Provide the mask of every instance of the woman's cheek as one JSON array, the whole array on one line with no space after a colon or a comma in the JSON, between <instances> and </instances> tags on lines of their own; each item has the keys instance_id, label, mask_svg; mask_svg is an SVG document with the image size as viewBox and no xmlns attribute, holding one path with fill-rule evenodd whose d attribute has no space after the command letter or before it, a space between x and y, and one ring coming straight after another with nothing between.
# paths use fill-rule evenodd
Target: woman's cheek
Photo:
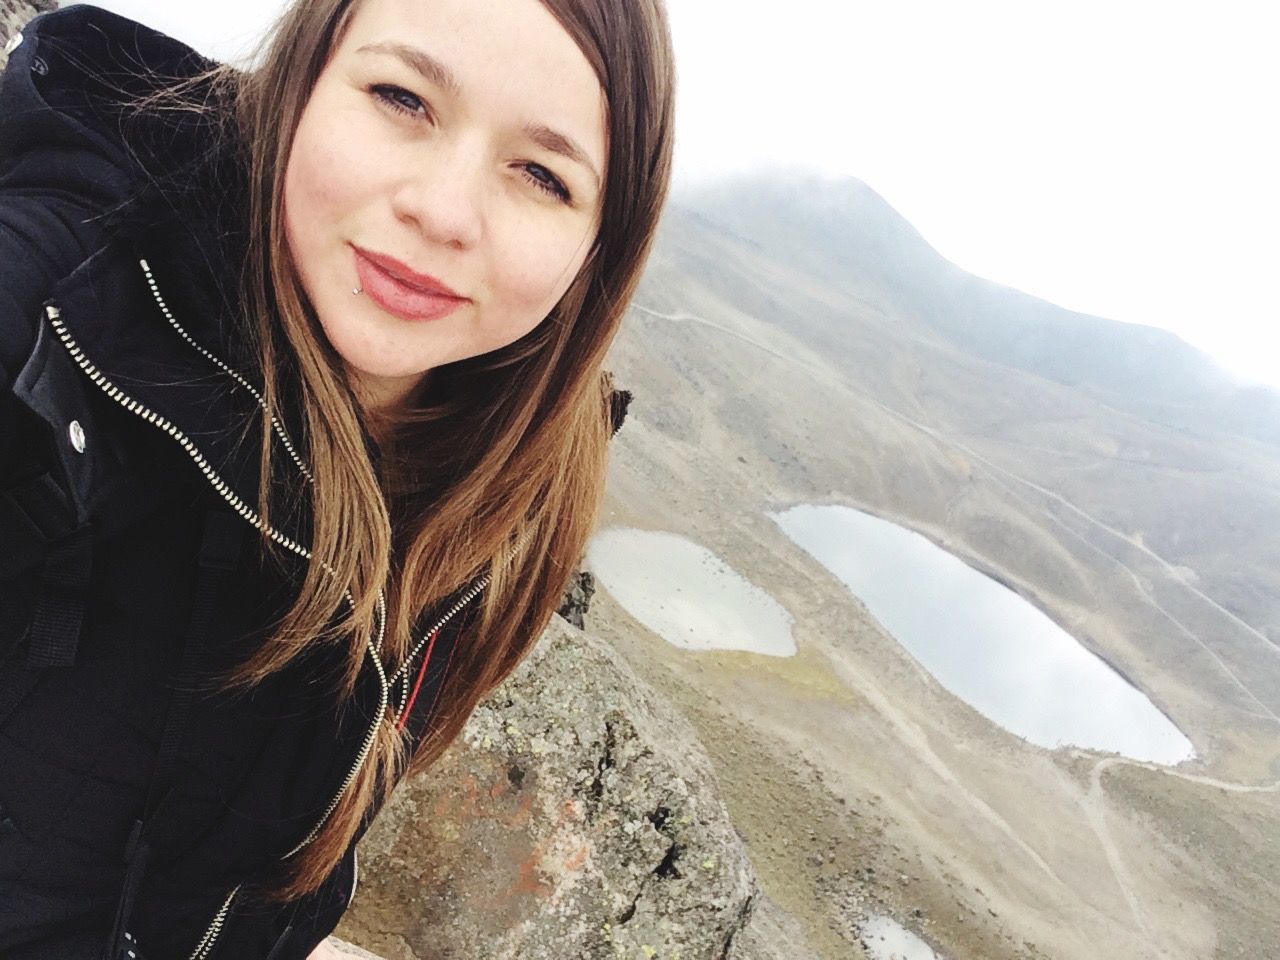
<instances>
[{"instance_id":1,"label":"woman's cheek","mask_svg":"<svg viewBox=\"0 0 1280 960\"><path fill-rule=\"evenodd\" d=\"M291 150L288 181L312 219L320 219L316 214L339 212L351 203L360 191L367 190L371 177L378 166L372 137L365 117L342 104L333 90L322 80L303 114Z\"/></svg>"},{"instance_id":2,"label":"woman's cheek","mask_svg":"<svg viewBox=\"0 0 1280 960\"><path fill-rule=\"evenodd\" d=\"M531 327L553 309L573 281L585 257L580 241L536 231L525 237L517 249L509 248L502 261L510 266L504 277L504 298L514 309L536 318Z\"/></svg>"},{"instance_id":3,"label":"woman's cheek","mask_svg":"<svg viewBox=\"0 0 1280 960\"><path fill-rule=\"evenodd\" d=\"M298 142L290 167L293 183L290 193L294 195L302 212L313 219L322 221L324 213L339 210L348 199L358 178L354 174L357 164L340 150L313 144L305 140Z\"/></svg>"}]
</instances>

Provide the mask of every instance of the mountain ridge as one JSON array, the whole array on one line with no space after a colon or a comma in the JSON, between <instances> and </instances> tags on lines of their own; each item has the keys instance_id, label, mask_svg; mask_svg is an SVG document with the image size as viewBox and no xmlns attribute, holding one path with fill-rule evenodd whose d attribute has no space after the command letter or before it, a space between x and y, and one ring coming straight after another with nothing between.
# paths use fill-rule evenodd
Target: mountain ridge
<instances>
[{"instance_id":1,"label":"mountain ridge","mask_svg":"<svg viewBox=\"0 0 1280 960\"><path fill-rule=\"evenodd\" d=\"M790 178L742 174L682 192L673 206L672 223L690 217L812 277L879 303L900 322L935 335L970 354L1071 387L1089 390L1128 411L1171 427L1210 435L1224 431L1280 447L1280 391L1239 380L1197 348L1165 329L1070 310L1034 295L972 274L945 258L875 190L858 179L795 175Z\"/></svg>"}]
</instances>

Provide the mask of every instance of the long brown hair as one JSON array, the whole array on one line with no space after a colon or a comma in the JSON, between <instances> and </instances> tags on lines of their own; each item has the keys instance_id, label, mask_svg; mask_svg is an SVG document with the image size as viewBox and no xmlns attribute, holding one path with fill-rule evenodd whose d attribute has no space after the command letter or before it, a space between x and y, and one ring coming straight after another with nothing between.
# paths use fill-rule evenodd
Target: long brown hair
<instances>
[{"instance_id":1,"label":"long brown hair","mask_svg":"<svg viewBox=\"0 0 1280 960\"><path fill-rule=\"evenodd\" d=\"M378 425L389 440L381 483L364 442L365 415L336 352L326 340L288 254L283 219L283 179L294 134L312 88L362 0L297 0L278 20L247 72L224 66L202 77L228 91L248 173L248 242L242 293L252 351L260 363L263 397L273 410L285 395L298 406L312 479L312 560L292 606L260 645L224 679L229 689L249 689L280 671L317 642L338 641L348 650L338 695L352 695L377 623L379 590L387 590L382 661L393 671L419 638L410 632L421 616L484 571L492 577L459 642L430 730L414 749L389 721L381 724L370 753L315 839L247 893L270 903L291 900L319 888L345 854L369 813L402 777L428 768L457 736L478 702L514 670L550 621L594 527L602 497L610 428L610 380L602 365L647 260L669 186L673 137L675 73L667 18L659 0L542 0L590 61L604 90L607 107L608 158L596 241L580 273L548 317L520 340L496 351L434 369L409 412ZM268 414L262 414L259 511L265 523L281 505L271 493L288 487L288 463L273 455ZM276 556L279 548L264 534L263 551Z\"/></svg>"}]
</instances>

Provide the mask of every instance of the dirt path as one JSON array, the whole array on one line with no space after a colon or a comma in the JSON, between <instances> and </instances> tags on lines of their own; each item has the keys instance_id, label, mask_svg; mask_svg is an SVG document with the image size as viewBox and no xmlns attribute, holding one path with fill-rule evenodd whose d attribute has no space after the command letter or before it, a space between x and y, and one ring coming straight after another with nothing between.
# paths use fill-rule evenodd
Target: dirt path
<instances>
[{"instance_id":1,"label":"dirt path","mask_svg":"<svg viewBox=\"0 0 1280 960\"><path fill-rule=\"evenodd\" d=\"M675 314L664 313L634 303L632 308L658 318L676 322L695 322L711 328L749 344L781 360L788 362L795 362L794 358L780 352L740 332L723 325L683 311Z\"/></svg>"},{"instance_id":2,"label":"dirt path","mask_svg":"<svg viewBox=\"0 0 1280 960\"><path fill-rule=\"evenodd\" d=\"M1085 813L1103 850L1115 881L1124 897L1134 921L1145 937L1152 944L1157 943L1151 924L1136 892L1136 884L1130 875L1119 849L1114 841L1107 823L1106 801L1100 780L1102 771L1109 762L1106 757L1091 768L1089 790L1082 804ZM1166 957L1162 950L1160 957Z\"/></svg>"},{"instance_id":3,"label":"dirt path","mask_svg":"<svg viewBox=\"0 0 1280 960\"><path fill-rule=\"evenodd\" d=\"M1029 863L1066 892L1070 892L1069 887L1042 856L1026 842L1016 829L985 800L969 789L966 783L932 748L925 732L902 711L894 707L888 696L876 685L848 674L843 665L837 662L833 664L846 681L852 685L897 732L900 742L911 749L915 758L923 762L954 795L1011 842L1025 855Z\"/></svg>"},{"instance_id":4,"label":"dirt path","mask_svg":"<svg viewBox=\"0 0 1280 960\"><path fill-rule=\"evenodd\" d=\"M1187 772L1153 763L1125 757L1106 757L1099 760L1093 769L1098 773L1112 765L1128 765L1154 771L1189 782L1211 786L1230 792L1245 793L1257 793L1280 792L1280 780L1267 784L1245 784ZM1093 755L1076 749L1069 749L1068 754L1077 757L1089 757Z\"/></svg>"},{"instance_id":5,"label":"dirt path","mask_svg":"<svg viewBox=\"0 0 1280 960\"><path fill-rule=\"evenodd\" d=\"M1159 941L1137 891L1139 886L1130 875L1119 847L1113 839L1107 820L1107 801L1102 779L1103 773L1112 765L1127 765L1153 771L1189 782L1237 793L1264 793L1280 791L1280 780L1267 784L1243 784L1185 772L1157 764L1124 757L1103 757L1095 761L1089 771L1089 788L1083 803L1084 810L1105 853L1114 878L1124 897L1135 922L1153 945ZM1069 749L1068 754L1074 757L1088 759L1094 755L1075 749Z\"/></svg>"}]
</instances>

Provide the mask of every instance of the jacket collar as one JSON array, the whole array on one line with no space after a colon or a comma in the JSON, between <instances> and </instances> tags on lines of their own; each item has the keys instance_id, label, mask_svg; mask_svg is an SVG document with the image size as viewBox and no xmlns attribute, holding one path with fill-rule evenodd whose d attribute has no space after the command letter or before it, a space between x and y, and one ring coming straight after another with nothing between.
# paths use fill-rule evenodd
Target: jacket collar
<instances>
[{"instance_id":1,"label":"jacket collar","mask_svg":"<svg viewBox=\"0 0 1280 960\"><path fill-rule=\"evenodd\" d=\"M153 262L127 237L120 235L97 252L55 287L46 305L47 320L70 355L93 385L117 405L169 435L228 506L247 518L258 513L258 454L261 438L256 378L224 359L233 355L218 336L196 337L219 331L204 310L195 309L186 289L174 283L169 297L164 293L165 259ZM273 497L273 510L289 512L271 517L271 526L292 544L308 545L309 501L299 470L287 464L293 495ZM300 422L292 407L285 405L276 417L302 458ZM283 458L290 456L277 437L272 455Z\"/></svg>"},{"instance_id":2,"label":"jacket collar","mask_svg":"<svg viewBox=\"0 0 1280 960\"><path fill-rule=\"evenodd\" d=\"M241 147L232 130L215 130L218 103L208 115L183 111L126 122L116 87L135 97L149 90L140 83L188 78L216 64L185 45L143 25L89 5L79 4L38 17L25 29L0 100L7 121L0 132L15 149L4 158L6 183L38 182L50 155L77 149L77 188L99 187L92 206L105 212L86 245L94 251L55 287L47 305L57 310L61 339L74 341L76 362L122 404L178 438L218 492L257 510L260 418L256 395L262 380L236 318L245 316L236 281L247 243L247 175ZM271 519L293 541L308 543L308 495L288 448L276 437L272 456L285 458L293 495L277 498L291 513ZM275 415L298 456L305 458L300 408L285 401ZM366 429L364 441L377 470L380 458L376 443Z\"/></svg>"}]
</instances>

